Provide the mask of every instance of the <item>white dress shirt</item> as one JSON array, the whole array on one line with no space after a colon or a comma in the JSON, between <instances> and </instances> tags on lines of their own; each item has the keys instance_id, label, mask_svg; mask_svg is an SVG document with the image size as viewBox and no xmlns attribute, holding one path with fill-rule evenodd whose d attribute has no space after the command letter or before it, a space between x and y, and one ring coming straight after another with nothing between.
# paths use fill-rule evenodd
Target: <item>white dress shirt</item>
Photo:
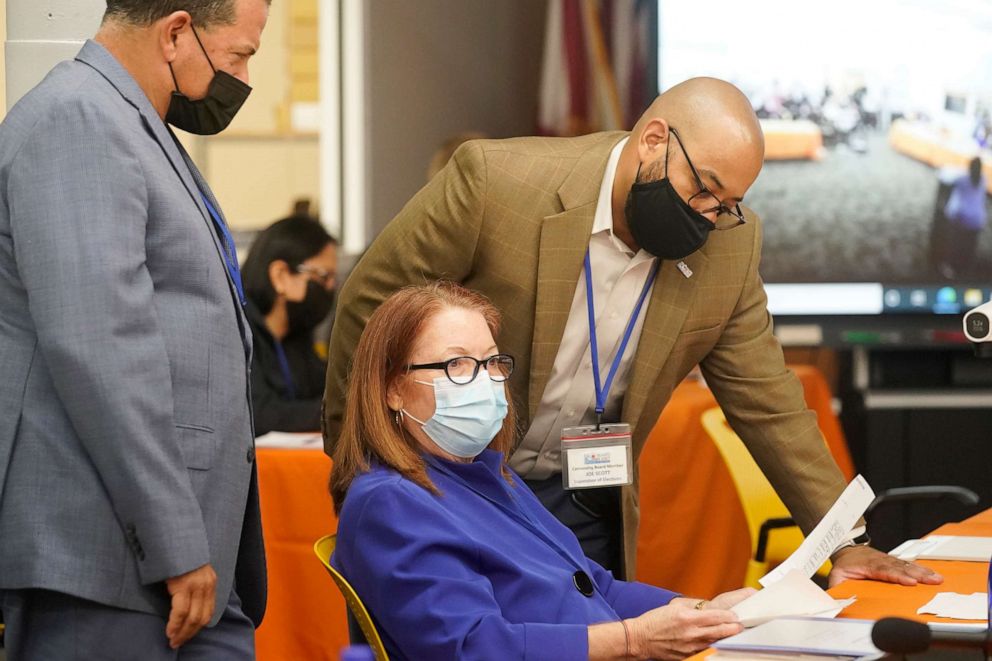
<instances>
[{"instance_id":1,"label":"white dress shirt","mask_svg":"<svg viewBox=\"0 0 992 661\"><path fill-rule=\"evenodd\" d=\"M523 477L534 480L545 479L561 471L561 429L572 426L594 424L596 399L591 357L585 273L584 267L577 283L565 329L548 381L536 413L520 446L510 459L510 466ZM656 258L642 249L636 254L613 233L612 195L613 183L625 138L611 152L601 184L589 246L601 384L605 384L607 376L638 298L654 266ZM606 401L603 422L624 422L619 417L650 296L650 291L638 317Z\"/></svg>"}]
</instances>

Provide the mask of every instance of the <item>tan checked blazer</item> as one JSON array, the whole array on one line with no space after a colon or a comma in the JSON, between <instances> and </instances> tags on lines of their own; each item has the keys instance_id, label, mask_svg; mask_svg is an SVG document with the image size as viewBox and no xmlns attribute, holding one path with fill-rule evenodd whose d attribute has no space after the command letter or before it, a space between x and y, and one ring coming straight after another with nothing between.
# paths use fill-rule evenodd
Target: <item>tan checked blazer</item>
<instances>
[{"instance_id":1,"label":"tan checked blazer","mask_svg":"<svg viewBox=\"0 0 992 661\"><path fill-rule=\"evenodd\" d=\"M610 150L627 134L614 131L575 138L527 138L470 142L460 148L447 167L413 198L379 236L343 286L331 340L325 408L325 445L329 451L338 434L350 357L369 316L386 297L400 287L445 277L486 294L504 314L499 348L517 359L516 376L508 381L524 429L537 409L560 343L590 237L598 194ZM730 231L712 233L704 248L684 260L693 273L687 279L671 260L663 263L648 306L621 418L632 425L635 459L676 385L698 364L729 419L804 531L809 532L846 485L828 451L796 377L785 368L781 349L774 336L758 271L761 244L760 219L747 210L748 223ZM638 516L637 482L623 491L626 575L633 578Z\"/></svg>"}]
</instances>

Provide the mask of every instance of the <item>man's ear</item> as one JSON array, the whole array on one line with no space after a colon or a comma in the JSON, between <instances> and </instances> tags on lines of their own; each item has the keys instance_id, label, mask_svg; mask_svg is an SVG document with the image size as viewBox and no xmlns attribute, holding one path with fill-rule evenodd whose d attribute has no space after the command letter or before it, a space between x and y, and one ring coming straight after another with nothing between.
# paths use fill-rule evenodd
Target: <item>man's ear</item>
<instances>
[{"instance_id":1,"label":"man's ear","mask_svg":"<svg viewBox=\"0 0 992 661\"><path fill-rule=\"evenodd\" d=\"M671 134L669 125L665 119L659 117L654 118L647 122L639 137L638 146L638 153L642 163L650 162L655 160L664 152Z\"/></svg>"},{"instance_id":2,"label":"man's ear","mask_svg":"<svg viewBox=\"0 0 992 661\"><path fill-rule=\"evenodd\" d=\"M190 14L185 11L176 11L160 19L153 24L153 30L165 60L170 63L174 62L178 53L177 43L181 35L192 27L192 20Z\"/></svg>"}]
</instances>

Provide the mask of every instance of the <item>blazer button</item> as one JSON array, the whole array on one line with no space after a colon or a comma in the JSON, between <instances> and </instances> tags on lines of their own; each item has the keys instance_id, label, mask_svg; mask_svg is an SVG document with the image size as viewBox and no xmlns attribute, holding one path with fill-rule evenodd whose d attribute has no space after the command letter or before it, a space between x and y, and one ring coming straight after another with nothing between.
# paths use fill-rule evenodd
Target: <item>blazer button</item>
<instances>
[{"instance_id":1,"label":"blazer button","mask_svg":"<svg viewBox=\"0 0 992 661\"><path fill-rule=\"evenodd\" d=\"M591 598L594 593L594 588L592 580L586 572L579 570L572 575L573 584L580 593L585 596Z\"/></svg>"},{"instance_id":2,"label":"blazer button","mask_svg":"<svg viewBox=\"0 0 992 661\"><path fill-rule=\"evenodd\" d=\"M253 448L249 448L246 455L247 463L251 464L252 463L254 462L255 458L255 449Z\"/></svg>"}]
</instances>

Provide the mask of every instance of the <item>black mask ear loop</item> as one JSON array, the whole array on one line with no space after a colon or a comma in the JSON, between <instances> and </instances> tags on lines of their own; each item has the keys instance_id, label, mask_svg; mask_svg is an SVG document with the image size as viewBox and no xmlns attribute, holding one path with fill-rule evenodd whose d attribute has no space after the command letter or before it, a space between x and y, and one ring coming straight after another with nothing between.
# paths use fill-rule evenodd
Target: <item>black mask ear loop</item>
<instances>
[{"instance_id":1,"label":"black mask ear loop","mask_svg":"<svg viewBox=\"0 0 992 661\"><path fill-rule=\"evenodd\" d=\"M209 65L214 73L217 71L212 62L206 50L201 41L195 28L191 23L190 27L198 44L207 60ZM177 93L182 94L171 62L168 63Z\"/></svg>"},{"instance_id":2,"label":"black mask ear loop","mask_svg":"<svg viewBox=\"0 0 992 661\"><path fill-rule=\"evenodd\" d=\"M669 138L666 142L665 167L664 177L668 179L669 147L670 149L671 138L675 135L669 126Z\"/></svg>"},{"instance_id":3,"label":"black mask ear loop","mask_svg":"<svg viewBox=\"0 0 992 661\"><path fill-rule=\"evenodd\" d=\"M214 73L217 71L212 62L201 40L195 27L191 23L190 27L197 41L211 68Z\"/></svg>"}]
</instances>

